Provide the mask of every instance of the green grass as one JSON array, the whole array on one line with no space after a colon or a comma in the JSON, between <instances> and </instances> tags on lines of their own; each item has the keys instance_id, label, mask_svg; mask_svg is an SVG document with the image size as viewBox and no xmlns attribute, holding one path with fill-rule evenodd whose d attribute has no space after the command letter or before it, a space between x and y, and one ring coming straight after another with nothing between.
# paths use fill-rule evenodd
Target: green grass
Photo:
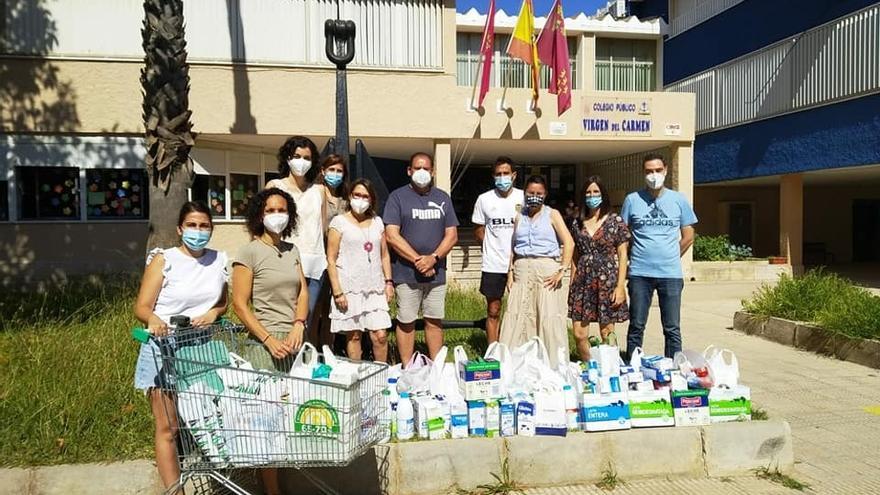
<instances>
[{"instance_id":1,"label":"green grass","mask_svg":"<svg viewBox=\"0 0 880 495\"><path fill-rule=\"evenodd\" d=\"M516 493L523 493L522 489L516 482L512 480L509 471L508 459L504 458L502 465L502 471L501 475L494 473L489 474L496 480L495 483L478 485L477 489L472 491L457 489L457 495L508 495Z\"/></svg>"},{"instance_id":2,"label":"green grass","mask_svg":"<svg viewBox=\"0 0 880 495\"><path fill-rule=\"evenodd\" d=\"M153 421L146 398L133 387L133 373L139 346L129 337L129 330L136 322L131 310L139 280L130 276L121 276L105 281L93 278L75 279L65 286L51 288L43 293L0 291L0 364L0 419L0 466L16 466L111 461L152 457ZM447 319L476 320L485 316L484 299L477 291L450 288L447 297ZM447 346L463 345L471 356L484 354L486 346L485 332L467 329L445 331ZM417 344L425 353L424 336L420 331ZM392 333L391 356L396 356ZM226 315L235 319L231 311Z\"/></svg>"},{"instance_id":3,"label":"green grass","mask_svg":"<svg viewBox=\"0 0 880 495\"><path fill-rule=\"evenodd\" d=\"M837 275L818 270L813 270L800 277L783 276L775 286L765 285L748 300L742 302L744 309L756 315L801 321L812 322L822 327L848 336L862 338L880 338L880 297L875 296L868 291Z\"/></svg>"},{"instance_id":4,"label":"green grass","mask_svg":"<svg viewBox=\"0 0 880 495\"><path fill-rule=\"evenodd\" d=\"M811 487L808 483L801 482L789 476L779 472L777 468L772 470L768 467L763 467L753 470L758 478L767 480L781 485L787 488L799 491L803 491Z\"/></svg>"},{"instance_id":5,"label":"green grass","mask_svg":"<svg viewBox=\"0 0 880 495\"><path fill-rule=\"evenodd\" d=\"M753 404L751 419L754 421L765 421L769 419L769 414L763 409Z\"/></svg>"},{"instance_id":6,"label":"green grass","mask_svg":"<svg viewBox=\"0 0 880 495\"><path fill-rule=\"evenodd\" d=\"M0 464L7 466L36 465L143 458L152 456L152 421L146 399L133 386L133 373L138 347L127 334L134 321L131 310L138 282L130 277L120 277L111 283L103 284L87 280L75 281L63 288L52 289L43 294L6 291L0 296L0 307L5 315L0 336L0 410Z\"/></svg>"},{"instance_id":7,"label":"green grass","mask_svg":"<svg viewBox=\"0 0 880 495\"><path fill-rule=\"evenodd\" d=\"M615 468L610 462L602 473L602 477L599 482L596 483L595 486L606 491L614 491L618 486L625 485L625 482L619 478Z\"/></svg>"}]
</instances>

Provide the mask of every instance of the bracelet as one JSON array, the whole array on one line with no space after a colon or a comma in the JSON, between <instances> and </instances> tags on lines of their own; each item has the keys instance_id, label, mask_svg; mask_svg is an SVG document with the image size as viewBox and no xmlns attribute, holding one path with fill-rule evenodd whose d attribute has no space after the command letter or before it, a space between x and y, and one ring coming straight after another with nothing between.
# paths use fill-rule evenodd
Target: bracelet
<instances>
[{"instance_id":1,"label":"bracelet","mask_svg":"<svg viewBox=\"0 0 880 495\"><path fill-rule=\"evenodd\" d=\"M393 280L391 279L385 279L385 284L388 285L393 285Z\"/></svg>"},{"instance_id":2,"label":"bracelet","mask_svg":"<svg viewBox=\"0 0 880 495\"><path fill-rule=\"evenodd\" d=\"M342 293L334 294L331 296L335 299L344 295L344 293L340 292Z\"/></svg>"},{"instance_id":3,"label":"bracelet","mask_svg":"<svg viewBox=\"0 0 880 495\"><path fill-rule=\"evenodd\" d=\"M267 334L260 342L264 344L271 336L271 333L267 333Z\"/></svg>"},{"instance_id":4,"label":"bracelet","mask_svg":"<svg viewBox=\"0 0 880 495\"><path fill-rule=\"evenodd\" d=\"M305 328L306 324L306 320L304 319L295 319L294 321L294 325L297 323L302 323Z\"/></svg>"}]
</instances>

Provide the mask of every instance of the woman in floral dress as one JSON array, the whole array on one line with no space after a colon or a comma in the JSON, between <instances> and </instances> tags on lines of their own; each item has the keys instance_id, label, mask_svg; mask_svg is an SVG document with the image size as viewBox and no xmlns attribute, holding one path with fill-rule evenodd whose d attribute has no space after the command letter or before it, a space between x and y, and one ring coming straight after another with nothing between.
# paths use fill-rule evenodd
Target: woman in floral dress
<instances>
[{"instance_id":1,"label":"woman in floral dress","mask_svg":"<svg viewBox=\"0 0 880 495\"><path fill-rule=\"evenodd\" d=\"M628 259L627 255L630 236L628 228L620 216L611 212L611 205L607 192L598 176L587 178L583 191L584 208L579 218L573 220L570 226L576 249L573 263L568 305L578 352L582 360L588 360L590 356L590 346L588 340L590 322L598 323L602 340L607 342L614 329L614 324L627 321L629 317L625 288Z\"/></svg>"}]
</instances>

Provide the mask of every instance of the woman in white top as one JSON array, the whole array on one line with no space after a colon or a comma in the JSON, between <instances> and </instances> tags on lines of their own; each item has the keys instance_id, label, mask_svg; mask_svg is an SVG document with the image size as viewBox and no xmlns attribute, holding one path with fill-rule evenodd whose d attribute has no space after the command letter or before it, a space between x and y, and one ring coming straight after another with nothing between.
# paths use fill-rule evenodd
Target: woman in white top
<instances>
[{"instance_id":1,"label":"woman in white top","mask_svg":"<svg viewBox=\"0 0 880 495\"><path fill-rule=\"evenodd\" d=\"M388 305L394 294L391 272L390 256L384 236L384 223L375 213L376 195L371 182L365 179L358 179L352 183L347 212L332 219L328 235L328 270L333 296L330 316L332 333L346 333L348 358L361 360L361 335L364 330L369 330L375 359L382 362L387 361L387 330L391 325Z\"/></svg>"},{"instance_id":2,"label":"woman in white top","mask_svg":"<svg viewBox=\"0 0 880 495\"><path fill-rule=\"evenodd\" d=\"M315 306L318 300L323 277L325 276L327 264L324 240L326 229L326 206L324 185L314 182L320 167L312 165L318 158L317 147L308 137L294 136L286 140L278 152L278 168L281 178L266 183L266 189L276 187L289 194L295 200L297 215L297 228L282 241L296 245L299 252L303 272L307 280L309 299L309 315L307 321L311 322Z\"/></svg>"},{"instance_id":3,"label":"woman in white top","mask_svg":"<svg viewBox=\"0 0 880 495\"><path fill-rule=\"evenodd\" d=\"M134 308L135 315L155 335L166 335L170 318L177 315L189 316L192 326L211 324L225 313L227 305L227 257L225 253L205 248L211 236L213 225L210 210L202 203L186 202L179 212L178 233L182 239L182 245L173 248L155 249L150 253ZM180 475L175 446L176 423L174 397L159 390L159 372L156 359L161 359L160 351L152 340L141 346L135 373L135 387L144 391L150 398L152 412L155 419L155 452L158 471L166 488L173 486L178 480Z\"/></svg>"}]
</instances>

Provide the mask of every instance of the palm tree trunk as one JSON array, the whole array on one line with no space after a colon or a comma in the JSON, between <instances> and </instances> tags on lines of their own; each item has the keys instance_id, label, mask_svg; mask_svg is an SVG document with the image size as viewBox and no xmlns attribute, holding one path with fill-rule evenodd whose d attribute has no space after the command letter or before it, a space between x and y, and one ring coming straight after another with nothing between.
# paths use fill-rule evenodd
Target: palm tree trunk
<instances>
[{"instance_id":1,"label":"palm tree trunk","mask_svg":"<svg viewBox=\"0 0 880 495\"><path fill-rule=\"evenodd\" d=\"M195 135L192 131L191 112L188 107L189 82L182 0L145 0L143 5L145 14L142 31L144 54L144 66L141 72L141 83L143 91L143 114L147 152L145 163L150 179L150 203L148 251L155 247L170 247L179 243L176 228L179 208L187 199L187 190L192 182L193 167L189 154L194 143Z\"/></svg>"}]
</instances>

